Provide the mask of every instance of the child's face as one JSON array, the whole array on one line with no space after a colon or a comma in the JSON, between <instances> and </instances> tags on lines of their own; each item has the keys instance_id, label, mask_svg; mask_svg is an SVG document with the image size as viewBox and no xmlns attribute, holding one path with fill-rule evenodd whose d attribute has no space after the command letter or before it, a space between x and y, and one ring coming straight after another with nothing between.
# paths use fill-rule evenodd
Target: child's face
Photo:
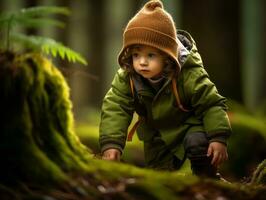
<instances>
[{"instance_id":1,"label":"child's face","mask_svg":"<svg viewBox=\"0 0 266 200\"><path fill-rule=\"evenodd\" d=\"M132 57L134 70L139 74L145 78L156 78L160 76L161 76L163 70L165 57L159 50L153 47L148 46L144 45L138 45L132 49Z\"/></svg>"}]
</instances>

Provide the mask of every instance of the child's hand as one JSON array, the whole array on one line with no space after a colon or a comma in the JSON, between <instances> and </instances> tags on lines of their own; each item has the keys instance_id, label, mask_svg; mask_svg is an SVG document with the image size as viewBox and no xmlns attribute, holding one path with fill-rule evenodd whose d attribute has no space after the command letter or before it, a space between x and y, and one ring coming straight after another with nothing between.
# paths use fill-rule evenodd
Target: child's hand
<instances>
[{"instance_id":1,"label":"child's hand","mask_svg":"<svg viewBox=\"0 0 266 200\"><path fill-rule=\"evenodd\" d=\"M103 158L103 160L107 160L120 161L121 152L117 149L107 149L107 150L103 152L102 160Z\"/></svg>"},{"instance_id":2,"label":"child's hand","mask_svg":"<svg viewBox=\"0 0 266 200\"><path fill-rule=\"evenodd\" d=\"M228 159L227 148L225 144L218 142L211 142L209 145L207 155L208 157L212 155L212 159L211 164L217 167L223 162L227 160Z\"/></svg>"}]
</instances>

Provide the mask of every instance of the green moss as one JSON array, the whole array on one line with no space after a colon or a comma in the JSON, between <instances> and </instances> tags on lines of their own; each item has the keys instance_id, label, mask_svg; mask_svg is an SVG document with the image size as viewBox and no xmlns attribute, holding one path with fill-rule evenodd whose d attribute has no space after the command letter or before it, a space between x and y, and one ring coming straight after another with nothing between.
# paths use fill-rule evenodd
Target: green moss
<instances>
[{"instance_id":1,"label":"green moss","mask_svg":"<svg viewBox=\"0 0 266 200\"><path fill-rule=\"evenodd\" d=\"M71 101L69 99L69 89L61 73L52 64L49 60L38 54L17 55L2 53L0 56L0 90L4 92L0 102L0 111L5 114L1 116L0 125L1 128L0 153L4 163L1 167L2 172L0 175L6 181L21 180L52 182L66 180L68 176L64 173L76 171L86 171L86 167L91 157L90 150L82 144L74 133L72 107Z\"/></svg>"}]
</instances>

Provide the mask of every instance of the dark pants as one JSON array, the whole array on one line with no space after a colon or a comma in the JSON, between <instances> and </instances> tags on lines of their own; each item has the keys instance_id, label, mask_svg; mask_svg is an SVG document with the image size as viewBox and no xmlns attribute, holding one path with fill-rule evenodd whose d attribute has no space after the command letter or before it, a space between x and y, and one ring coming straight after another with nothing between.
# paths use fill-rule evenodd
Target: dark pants
<instances>
[{"instance_id":1,"label":"dark pants","mask_svg":"<svg viewBox=\"0 0 266 200\"><path fill-rule=\"evenodd\" d=\"M196 132L192 133L186 135L183 143L185 151L186 157L190 160L192 172L196 175L210 176L215 176L217 170L210 164L211 158L207 157L207 153L209 142L207 138L205 133L201 132ZM144 142L144 146L145 160L148 167L156 169L167 170L176 170L180 168L182 164L182 160L176 157L174 153L166 146L164 142L159 135L154 137L150 142Z\"/></svg>"},{"instance_id":2,"label":"dark pants","mask_svg":"<svg viewBox=\"0 0 266 200\"><path fill-rule=\"evenodd\" d=\"M186 135L184 139L184 147L186 154L187 158L189 159L191 163L191 167L192 171L195 175L199 175L211 177L215 177L216 175L217 169L212 164L211 166L211 161L212 157L207 157L207 153L209 144L209 141L205 133L201 132L194 132L196 133L191 133Z\"/></svg>"}]
</instances>

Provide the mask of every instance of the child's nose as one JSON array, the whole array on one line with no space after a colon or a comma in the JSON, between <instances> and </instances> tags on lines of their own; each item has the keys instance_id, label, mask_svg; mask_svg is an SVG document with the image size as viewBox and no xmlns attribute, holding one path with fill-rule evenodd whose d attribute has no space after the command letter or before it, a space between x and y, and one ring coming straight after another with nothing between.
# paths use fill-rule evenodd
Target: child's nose
<instances>
[{"instance_id":1,"label":"child's nose","mask_svg":"<svg viewBox=\"0 0 266 200\"><path fill-rule=\"evenodd\" d=\"M147 58L145 56L141 56L140 61L140 65L147 65Z\"/></svg>"}]
</instances>

